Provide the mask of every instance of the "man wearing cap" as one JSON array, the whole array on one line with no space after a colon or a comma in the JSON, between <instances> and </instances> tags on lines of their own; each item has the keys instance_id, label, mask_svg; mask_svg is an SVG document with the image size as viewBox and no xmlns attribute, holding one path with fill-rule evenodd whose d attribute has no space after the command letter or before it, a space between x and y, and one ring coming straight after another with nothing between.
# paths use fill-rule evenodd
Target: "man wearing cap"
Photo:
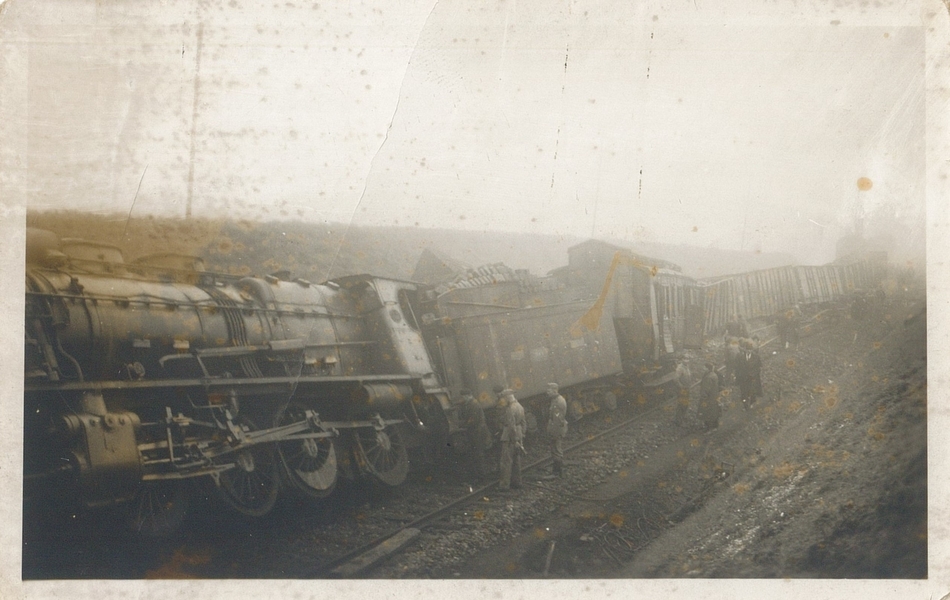
<instances>
[{"instance_id":1,"label":"man wearing cap","mask_svg":"<svg viewBox=\"0 0 950 600\"><path fill-rule=\"evenodd\" d=\"M459 392L462 399L460 414L460 424L466 431L467 452L469 461L468 467L472 470L472 474L477 477L482 477L488 474L488 469L485 458L486 451L492 446L491 434L487 426L483 408L468 389L463 389Z\"/></svg>"},{"instance_id":2,"label":"man wearing cap","mask_svg":"<svg viewBox=\"0 0 950 600\"><path fill-rule=\"evenodd\" d=\"M705 366L706 370L701 380L700 387L700 399L698 411L698 416L704 427L704 431L709 431L718 427L721 414L721 408L719 404L720 386L719 377L715 370L715 365L708 361Z\"/></svg>"},{"instance_id":3,"label":"man wearing cap","mask_svg":"<svg viewBox=\"0 0 950 600\"><path fill-rule=\"evenodd\" d=\"M547 393L550 399L547 428L546 429L550 441L553 460L552 467L554 475L558 477L563 477L563 440L567 433L568 425L566 416L567 412L566 400L559 393L557 383L549 383L547 387Z\"/></svg>"},{"instance_id":4,"label":"man wearing cap","mask_svg":"<svg viewBox=\"0 0 950 600\"><path fill-rule=\"evenodd\" d=\"M524 451L523 442L527 426L524 408L515 397L512 389L505 389L501 395L502 418L500 472L499 491L505 491L512 488L521 488L521 455Z\"/></svg>"}]
</instances>

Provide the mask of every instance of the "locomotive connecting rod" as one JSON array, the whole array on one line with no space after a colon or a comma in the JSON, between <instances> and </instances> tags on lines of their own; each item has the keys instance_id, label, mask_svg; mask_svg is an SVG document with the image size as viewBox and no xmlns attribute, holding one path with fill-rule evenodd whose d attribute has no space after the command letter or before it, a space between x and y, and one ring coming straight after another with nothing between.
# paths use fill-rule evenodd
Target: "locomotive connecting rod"
<instances>
[{"instance_id":1,"label":"locomotive connecting rod","mask_svg":"<svg viewBox=\"0 0 950 600\"><path fill-rule=\"evenodd\" d=\"M339 429L371 428L379 430L389 426L404 422L404 419L384 419L379 416L370 420L356 421L321 422L317 413L308 409L305 413L306 419L285 425L256 431L244 432L243 437L234 444L221 444L201 450L205 457L214 458L242 450L254 445L268 443L278 443L291 440L329 438L339 436Z\"/></svg>"}]
</instances>

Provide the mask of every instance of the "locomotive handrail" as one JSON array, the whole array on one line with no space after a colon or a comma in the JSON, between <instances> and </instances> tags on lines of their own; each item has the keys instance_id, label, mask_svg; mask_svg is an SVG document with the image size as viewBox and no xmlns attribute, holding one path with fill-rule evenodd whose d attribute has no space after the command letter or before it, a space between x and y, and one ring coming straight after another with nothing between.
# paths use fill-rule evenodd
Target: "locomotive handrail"
<instances>
[{"instance_id":1,"label":"locomotive handrail","mask_svg":"<svg viewBox=\"0 0 950 600\"><path fill-rule=\"evenodd\" d=\"M373 340L317 343L307 343L301 338L286 340L275 340L265 345L251 346L238 346L196 349L194 351L197 355L210 357L221 356L231 356L269 351L276 352L285 352L301 350L309 348L316 348L346 346L356 346L375 345L380 342ZM175 357L179 355L169 355L159 360Z\"/></svg>"},{"instance_id":2,"label":"locomotive handrail","mask_svg":"<svg viewBox=\"0 0 950 600\"><path fill-rule=\"evenodd\" d=\"M108 301L127 304L166 304L178 307L221 309L221 305L211 302L192 302L168 299L158 296L136 297L107 295L103 294L71 294L59 292L42 292L26 290L26 296L34 296L78 300ZM286 303L284 308L270 308L254 305L242 305L235 307L240 310L260 313L281 315L290 314L298 315L294 308L305 307L314 308L310 305L301 303ZM362 318L362 314L351 314L313 311L309 314L342 319L357 319Z\"/></svg>"},{"instance_id":3,"label":"locomotive handrail","mask_svg":"<svg viewBox=\"0 0 950 600\"><path fill-rule=\"evenodd\" d=\"M173 360L193 359L197 361L206 377L210 375L201 359L207 357L233 357L244 356L260 352L289 352L302 350L310 348L321 348L347 346L363 346L379 344L373 340L308 344L299 338L289 340L276 340L262 346L235 346L211 348L194 349L193 353L177 354L169 354L162 357L158 360L160 366L164 368L166 362Z\"/></svg>"},{"instance_id":4,"label":"locomotive handrail","mask_svg":"<svg viewBox=\"0 0 950 600\"><path fill-rule=\"evenodd\" d=\"M296 338L289 340L276 340L265 345L249 346L235 346L204 348L194 349L193 352L197 355L203 357L237 356L266 351L272 351L276 352L301 350L307 347L303 339ZM181 356L172 354L162 357L158 362L163 366L163 361Z\"/></svg>"}]
</instances>

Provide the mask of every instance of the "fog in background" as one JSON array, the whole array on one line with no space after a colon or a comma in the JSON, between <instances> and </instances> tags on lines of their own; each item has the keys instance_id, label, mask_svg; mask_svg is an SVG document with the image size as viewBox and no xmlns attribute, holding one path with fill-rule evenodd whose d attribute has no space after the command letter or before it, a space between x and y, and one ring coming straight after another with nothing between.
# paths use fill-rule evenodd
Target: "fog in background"
<instances>
[{"instance_id":1,"label":"fog in background","mask_svg":"<svg viewBox=\"0 0 950 600\"><path fill-rule=\"evenodd\" d=\"M2 18L6 102L23 102L25 119L6 126L7 139L24 143L7 177L32 211L65 208L138 217L149 215L272 220L552 234L571 240L594 237L627 244L682 245L781 255L804 264L833 261L837 240L858 232L897 261L923 257L925 215L925 11L915 2L883 3L829 2L818 8L795 2L630 2L625 0L261 2L247 0L149 2L56 0L42 3L6 2Z\"/></svg>"}]
</instances>

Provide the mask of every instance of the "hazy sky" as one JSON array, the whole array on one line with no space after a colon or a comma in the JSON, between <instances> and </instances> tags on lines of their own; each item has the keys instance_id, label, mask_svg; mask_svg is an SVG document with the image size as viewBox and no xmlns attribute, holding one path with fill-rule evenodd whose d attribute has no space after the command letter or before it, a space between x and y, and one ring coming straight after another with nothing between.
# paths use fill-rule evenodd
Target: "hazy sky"
<instances>
[{"instance_id":1,"label":"hazy sky","mask_svg":"<svg viewBox=\"0 0 950 600\"><path fill-rule=\"evenodd\" d=\"M925 43L922 10L916 2L869 3L701 1L635 3L628 0L478 0L329 2L173 1L159 3L62 0L7 6L3 27L6 46L17 50L7 62L26 66L26 79L16 88L28 105L26 160L20 173L30 208L64 207L124 213L185 215L190 185L192 214L541 232L793 253L806 263L832 260L835 240L864 215L867 233L889 232L901 252L920 247L924 222ZM871 189L859 190L859 178L867 178Z\"/></svg>"}]
</instances>

